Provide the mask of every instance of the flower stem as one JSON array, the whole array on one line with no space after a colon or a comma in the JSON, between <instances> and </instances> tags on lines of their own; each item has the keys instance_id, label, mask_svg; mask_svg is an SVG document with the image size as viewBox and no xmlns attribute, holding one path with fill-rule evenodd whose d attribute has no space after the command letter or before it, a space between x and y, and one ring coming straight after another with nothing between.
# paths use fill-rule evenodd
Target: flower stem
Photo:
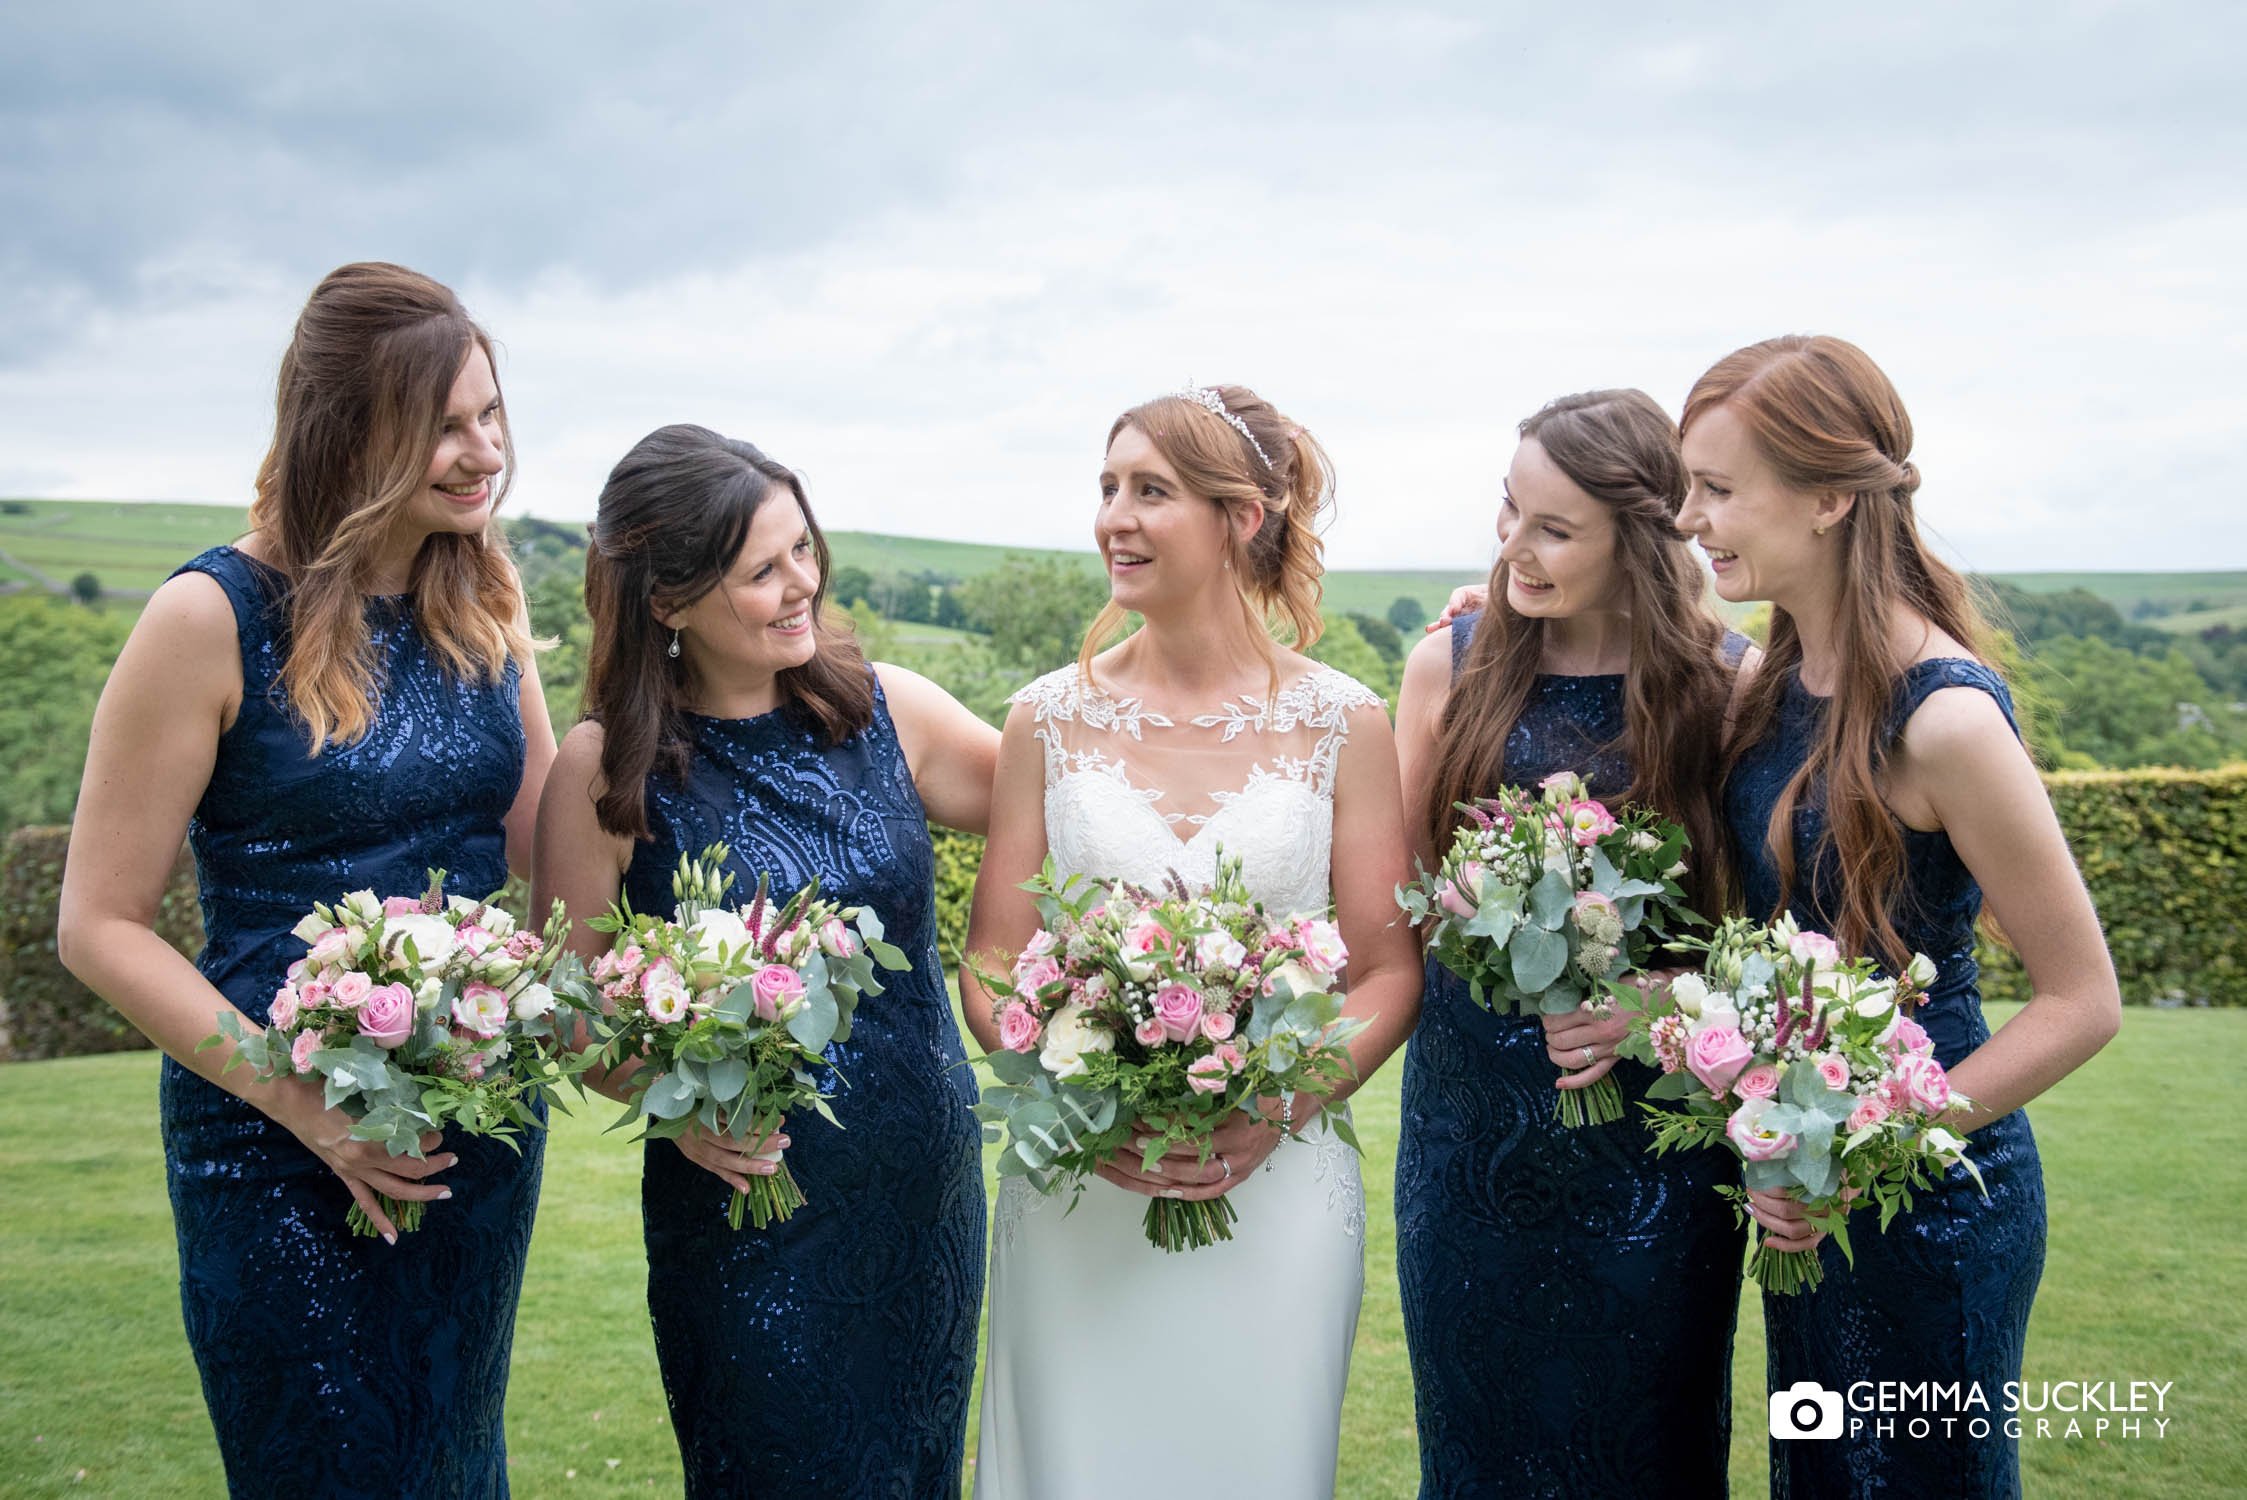
<instances>
[{"instance_id":1,"label":"flower stem","mask_svg":"<svg viewBox=\"0 0 2247 1500\"><path fill-rule=\"evenodd\" d=\"M803 1206L807 1201L786 1162L781 1160L772 1176L750 1178L751 1190L745 1194L737 1190L732 1196L728 1216L730 1226L736 1230L741 1228L745 1213L755 1228L762 1230L772 1222L789 1220L796 1208Z\"/></svg>"},{"instance_id":2,"label":"flower stem","mask_svg":"<svg viewBox=\"0 0 2247 1500\"><path fill-rule=\"evenodd\" d=\"M385 1195L378 1195L382 1209L401 1234L416 1231L421 1226L426 1206L421 1200L395 1200ZM352 1233L362 1237L376 1238L382 1236L373 1219L355 1202L348 1212L347 1224Z\"/></svg>"},{"instance_id":3,"label":"flower stem","mask_svg":"<svg viewBox=\"0 0 2247 1500\"><path fill-rule=\"evenodd\" d=\"M1764 1290L1781 1296L1793 1296L1806 1289L1815 1290L1822 1281L1822 1265L1817 1251L1774 1251L1765 1247L1760 1240L1749 1261L1748 1272Z\"/></svg>"},{"instance_id":4,"label":"flower stem","mask_svg":"<svg viewBox=\"0 0 2247 1500\"><path fill-rule=\"evenodd\" d=\"M1556 1115L1567 1128L1579 1128L1588 1124L1606 1124L1622 1119L1625 1113L1619 1090L1610 1075L1582 1089L1557 1091Z\"/></svg>"},{"instance_id":5,"label":"flower stem","mask_svg":"<svg viewBox=\"0 0 2247 1500\"><path fill-rule=\"evenodd\" d=\"M1237 1221L1237 1214L1225 1196L1197 1201L1158 1198L1151 1200L1143 1222L1147 1238L1152 1245L1169 1252L1205 1247L1217 1241L1232 1239L1231 1225Z\"/></svg>"}]
</instances>

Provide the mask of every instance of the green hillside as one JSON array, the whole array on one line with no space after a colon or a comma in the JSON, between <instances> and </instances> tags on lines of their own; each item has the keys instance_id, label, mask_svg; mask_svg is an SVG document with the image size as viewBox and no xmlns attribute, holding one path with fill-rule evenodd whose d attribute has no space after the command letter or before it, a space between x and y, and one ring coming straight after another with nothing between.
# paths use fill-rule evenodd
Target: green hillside
<instances>
[{"instance_id":1,"label":"green hillside","mask_svg":"<svg viewBox=\"0 0 2247 1500\"><path fill-rule=\"evenodd\" d=\"M2247 626L2247 571L2220 572L2048 572L1994 573L1987 576L2033 593L2054 593L2080 589L2107 601L2125 620L2180 632L2194 632L2220 625Z\"/></svg>"}]
</instances>

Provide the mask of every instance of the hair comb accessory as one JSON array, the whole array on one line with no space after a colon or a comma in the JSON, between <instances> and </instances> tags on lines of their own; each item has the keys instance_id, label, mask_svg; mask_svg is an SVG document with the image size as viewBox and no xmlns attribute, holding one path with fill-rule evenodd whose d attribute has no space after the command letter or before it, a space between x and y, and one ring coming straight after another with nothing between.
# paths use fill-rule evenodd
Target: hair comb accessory
<instances>
[{"instance_id":1,"label":"hair comb accessory","mask_svg":"<svg viewBox=\"0 0 2247 1500\"><path fill-rule=\"evenodd\" d=\"M1190 383L1174 394L1180 399L1192 402L1211 412L1237 431L1250 445L1269 472L1273 472L1272 462L1243 419L1228 408L1221 394L1216 388L1196 386Z\"/></svg>"}]
</instances>

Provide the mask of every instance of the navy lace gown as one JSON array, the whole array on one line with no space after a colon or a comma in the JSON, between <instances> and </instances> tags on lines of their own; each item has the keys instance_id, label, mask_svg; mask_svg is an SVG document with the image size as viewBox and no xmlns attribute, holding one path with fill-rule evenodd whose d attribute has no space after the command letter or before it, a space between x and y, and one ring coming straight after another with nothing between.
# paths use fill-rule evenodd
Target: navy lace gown
<instances>
[{"instance_id":1,"label":"navy lace gown","mask_svg":"<svg viewBox=\"0 0 2247 1500\"><path fill-rule=\"evenodd\" d=\"M824 895L873 909L914 967L883 975L885 992L860 1001L850 1040L827 1051L841 1084L832 1105L841 1130L812 1114L787 1120L790 1166L808 1201L784 1224L728 1227L729 1186L662 1140L645 1147L643 1214L655 1345L691 1497L922 1497L958 1494L984 1272L985 1203L973 1087L936 947L933 857L923 807L877 684L874 725L834 746L793 706L739 721L689 716L694 745L684 782L651 776L647 802L653 841L640 845L624 881L634 909L668 913L677 859L723 841L743 900L764 872L782 893L819 878Z\"/></svg>"},{"instance_id":2,"label":"navy lace gown","mask_svg":"<svg viewBox=\"0 0 2247 1500\"><path fill-rule=\"evenodd\" d=\"M1854 1270L1829 1239L1820 1249L1824 1281L1815 1292L1765 1298L1770 1389L1778 1391L1809 1379L1841 1392L1857 1381L1980 1382L1991 1407L1984 1437L1962 1419L1948 1437L1939 1423L1928 1438L1880 1434L1870 1413L1837 1441L1772 1440L1772 1494L1806 1500L1838 1495L1995 1496L2019 1493L2017 1444L2004 1436L2002 1383L2019 1378L2027 1328L2045 1253L2045 1194L2039 1157L2026 1114L2017 1110L1974 1131L1968 1144L1990 1193L1986 1202L1961 1168L1880 1234L1872 1221L1853 1224ZM1944 833L1906 830L1906 881L1894 914L1907 945L1935 960L1939 975L1916 1015L1948 1069L1989 1039L1978 992L1973 936L1982 893ZM1827 700L1809 694L1791 679L1775 729L1735 766L1725 793L1748 912L1773 912L1779 888L1765 833L1778 796L1815 744ZM1952 658L1917 663L1900 680L1890 722L1892 736L1932 692L1956 686L1988 692L2012 719L2011 698L1998 675L1978 662ZM1806 891L1799 882L1789 908L1806 928L1830 932L1840 896L1835 864L1829 854ZM1822 794L1797 807L1792 833L1797 870L1808 870L1824 824Z\"/></svg>"},{"instance_id":3,"label":"navy lace gown","mask_svg":"<svg viewBox=\"0 0 2247 1500\"><path fill-rule=\"evenodd\" d=\"M1652 1156L1645 1132L1629 1121L1569 1130L1555 1118L1555 1076L1539 1018L1492 1015L1471 1002L1466 984L1430 959L1420 1020L1407 1050L1395 1195L1398 1269L1413 1370L1423 1499L1493 1496L1635 1497L1724 1494L1730 1431L1730 1365L1746 1234L1715 1189L1736 1170L1713 1152ZM1622 676L1540 677L1507 743L1507 780L1525 786L1572 768L1604 799L1620 796L1631 776L1617 742L1625 727ZM1654 1071L1625 1059L1613 1071L1631 1115ZM1453 624L1455 673L1479 618L1468 614Z\"/></svg>"},{"instance_id":4,"label":"navy lace gown","mask_svg":"<svg viewBox=\"0 0 2247 1500\"><path fill-rule=\"evenodd\" d=\"M161 1117L179 1252L183 1315L234 1496L488 1497L508 1494L502 1414L515 1314L539 1186L545 1137L529 1135L519 1156L499 1142L447 1136L460 1162L441 1176L456 1196L430 1204L422 1228L393 1245L347 1232L348 1190L305 1146L262 1113L168 1059L162 1064ZM451 678L423 644L408 597L369 599L366 616L385 677L376 721L362 740L309 757L306 733L281 700L277 678L287 647L283 576L224 546L184 564L225 588L240 628L244 689L238 718L220 739L211 778L190 825L207 936L197 967L233 1004L258 1021L304 945L289 932L311 905L364 887L384 896L422 891L430 867L449 870L448 891L488 896L507 880L503 820L519 789L525 753L514 666L493 685Z\"/></svg>"}]
</instances>

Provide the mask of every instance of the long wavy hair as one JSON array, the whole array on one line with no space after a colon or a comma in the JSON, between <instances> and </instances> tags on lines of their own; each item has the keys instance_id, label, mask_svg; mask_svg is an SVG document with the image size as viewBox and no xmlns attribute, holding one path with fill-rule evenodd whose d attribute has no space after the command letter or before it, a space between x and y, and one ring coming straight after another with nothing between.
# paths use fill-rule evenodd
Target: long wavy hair
<instances>
[{"instance_id":1,"label":"long wavy hair","mask_svg":"<svg viewBox=\"0 0 2247 1500\"><path fill-rule=\"evenodd\" d=\"M1907 609L1949 634L1987 662L1986 629L1963 577L1931 553L1918 532L1912 503L1921 476L1909 457L1914 435L1907 411L1887 376L1861 349L1836 337L1796 335L1767 340L1728 354L1695 383L1685 405L1683 427L1722 407L1744 422L1763 461L1793 490L1850 494L1855 501L1839 523L1844 553L1834 605L1839 671L1820 737L1775 804L1764 836L1780 877L1776 911L1786 908L1799 873L1791 830L1796 806L1822 788L1827 828L1812 856L1813 867L1830 852L1837 862L1842 910L1828 913L1844 950L1865 952L1893 968L1910 957L1896 925L1896 895L1904 889L1904 834L1880 793L1891 738L1893 695L1910 662L1891 642L1892 611ZM1765 661L1741 700L1729 750L1734 760L1771 733L1803 656L1798 626L1786 610L1773 606Z\"/></svg>"},{"instance_id":2,"label":"long wavy hair","mask_svg":"<svg viewBox=\"0 0 2247 1500\"><path fill-rule=\"evenodd\" d=\"M1723 717L1733 678L1721 655L1725 628L1704 604L1705 581L1675 520L1688 491L1677 428L1654 400L1635 389L1591 391L1555 399L1518 425L1522 440L1536 440L1568 480L1607 508L1614 522L1614 568L1627 593L1630 645L1622 742L1634 776L1625 798L1651 807L1683 826L1692 842L1685 885L1699 910L1720 910L1728 892L1731 863L1719 798ZM1548 631L1546 620L1517 613L1507 600L1508 563L1499 560L1488 580L1489 600L1444 709L1422 820L1440 857L1458 825L1457 803L1488 795L1507 779L1506 744L1535 687Z\"/></svg>"},{"instance_id":3,"label":"long wavy hair","mask_svg":"<svg viewBox=\"0 0 2247 1500\"><path fill-rule=\"evenodd\" d=\"M1254 502L1264 507L1264 525L1244 543L1237 526L1232 529L1231 573L1243 613L1276 678L1275 634L1300 650L1312 645L1322 633L1323 545L1315 529L1319 516L1333 504L1334 474L1328 457L1312 435L1246 386L1215 386L1226 409L1248 427L1255 446L1222 417L1183 395L1164 395L1129 409L1113 422L1107 440L1110 445L1127 426L1141 430L1190 492L1206 498L1235 520ZM1092 658L1123 628L1129 613L1110 599L1089 626L1077 661L1081 677L1090 682Z\"/></svg>"},{"instance_id":4,"label":"long wavy hair","mask_svg":"<svg viewBox=\"0 0 2247 1500\"><path fill-rule=\"evenodd\" d=\"M310 295L279 366L274 439L260 467L248 520L288 582L288 648L279 676L288 702L309 731L310 754L363 737L378 711L382 670L365 619L363 597L395 520L424 487L452 388L471 349L491 355L491 342L447 287L414 271L388 263L353 263L329 273ZM479 533L434 533L423 542L408 576L417 629L445 668L463 680L499 681L509 660L528 661L534 645L519 622L525 601L495 514L513 476L514 452L502 403L499 417L505 468L494 485L490 519Z\"/></svg>"},{"instance_id":5,"label":"long wavy hair","mask_svg":"<svg viewBox=\"0 0 2247 1500\"><path fill-rule=\"evenodd\" d=\"M797 475L752 445L691 424L661 427L637 443L613 469L600 495L588 547L584 595L593 630L584 691L584 715L602 726L601 791L595 808L600 826L613 836L648 838L644 783L652 772L684 776L691 744L683 709L695 686L689 657L669 655L670 634L656 614L689 605L720 584L741 551L755 515L767 501L792 499L803 510L820 576L811 605L815 649L810 661L777 674L782 703L808 716L831 743L839 743L873 722L873 686L856 638L826 612L832 556Z\"/></svg>"}]
</instances>

